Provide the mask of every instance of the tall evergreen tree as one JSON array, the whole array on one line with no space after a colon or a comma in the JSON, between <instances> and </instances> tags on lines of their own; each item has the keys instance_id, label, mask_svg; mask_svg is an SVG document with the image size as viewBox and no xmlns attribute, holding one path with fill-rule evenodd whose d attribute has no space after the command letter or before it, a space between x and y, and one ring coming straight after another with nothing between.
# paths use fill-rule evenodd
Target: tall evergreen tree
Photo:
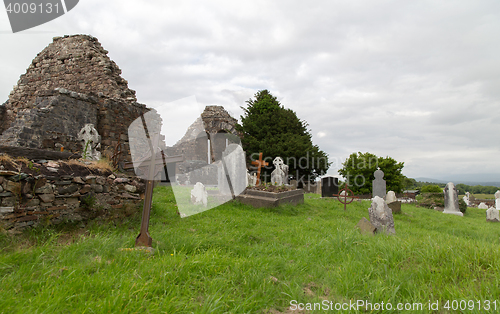
<instances>
[{"instance_id":1,"label":"tall evergreen tree","mask_svg":"<svg viewBox=\"0 0 500 314\"><path fill-rule=\"evenodd\" d=\"M257 159L261 151L265 160L270 164L261 172L261 180L270 182L270 175L274 167L272 163L275 157L281 157L289 167L289 173L290 177L304 183L314 181L317 177L325 174L331 163L328 162L328 155L312 143L312 136L309 131L307 122L299 119L294 111L284 108L277 99L267 90L261 90L255 94L253 99L247 100L247 107L241 107L245 112L241 119L242 123L236 127L242 135L243 148L246 152L248 164Z\"/></svg>"}]
</instances>

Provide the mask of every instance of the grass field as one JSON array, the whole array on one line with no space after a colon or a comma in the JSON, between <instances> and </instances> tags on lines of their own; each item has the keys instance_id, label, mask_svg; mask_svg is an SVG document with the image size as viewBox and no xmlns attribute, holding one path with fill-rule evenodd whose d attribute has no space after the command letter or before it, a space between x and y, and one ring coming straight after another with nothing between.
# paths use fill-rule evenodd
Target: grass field
<instances>
[{"instance_id":1,"label":"grass field","mask_svg":"<svg viewBox=\"0 0 500 314\"><path fill-rule=\"evenodd\" d=\"M324 307L344 308L343 313L402 313L396 309L399 303L408 309L407 313L456 313L461 305L464 313L500 312L500 223L486 223L484 210L469 208L464 217L443 214L433 210L402 204L402 215L395 215L396 236L362 236L355 227L360 218L368 216L369 201L353 202L345 211L339 202L306 193L304 204L295 207L287 206L274 209L257 209L236 203L228 203L205 212L182 219L178 216L172 190L160 187L155 189L150 231L153 238L154 253L125 249L132 248L139 229L138 214L134 219L90 224L85 228L67 226L69 231L54 228L36 229L14 238L0 234L0 313L308 313L323 313ZM372 309L362 306L345 308L350 303L370 302ZM300 306L317 306L315 311L292 311ZM394 310L381 310L381 302L390 303Z\"/></svg>"}]
</instances>

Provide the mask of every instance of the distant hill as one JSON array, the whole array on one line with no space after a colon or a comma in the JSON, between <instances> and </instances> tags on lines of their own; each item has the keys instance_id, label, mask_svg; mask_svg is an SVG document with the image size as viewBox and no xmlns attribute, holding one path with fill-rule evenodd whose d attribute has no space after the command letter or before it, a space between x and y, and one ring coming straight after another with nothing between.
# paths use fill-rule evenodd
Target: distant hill
<instances>
[{"instance_id":1,"label":"distant hill","mask_svg":"<svg viewBox=\"0 0 500 314\"><path fill-rule=\"evenodd\" d=\"M500 182L498 181L473 181L465 179L457 179L449 178L452 180L445 181L447 180L434 179L432 178L421 177L417 178L413 178L417 181L422 182L437 183L441 183L445 184L449 182L453 182L455 185L460 184L464 184L472 186L476 185L489 186L493 186L500 187Z\"/></svg>"}]
</instances>

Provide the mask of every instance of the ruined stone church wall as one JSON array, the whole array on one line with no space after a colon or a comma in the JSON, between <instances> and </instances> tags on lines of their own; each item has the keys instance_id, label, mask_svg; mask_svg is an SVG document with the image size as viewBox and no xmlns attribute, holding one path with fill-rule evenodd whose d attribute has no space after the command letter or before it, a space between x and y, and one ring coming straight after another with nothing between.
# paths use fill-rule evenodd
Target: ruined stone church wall
<instances>
[{"instance_id":1,"label":"ruined stone church wall","mask_svg":"<svg viewBox=\"0 0 500 314\"><path fill-rule=\"evenodd\" d=\"M131 123L142 114L150 110L144 105L137 103L128 103L115 99L92 96L63 89L39 92L33 107L20 110L14 123L0 135L0 145L9 146L16 146L54 150L59 150L62 145L65 151L76 152L81 152L83 148L82 142L78 140L78 133L86 123L93 123L101 137L101 151L113 152L118 143L123 144L123 161L131 161L129 149L128 134L128 128Z\"/></svg>"},{"instance_id":2,"label":"ruined stone church wall","mask_svg":"<svg viewBox=\"0 0 500 314\"><path fill-rule=\"evenodd\" d=\"M125 103L133 103L137 101L135 91L128 89L128 82L120 76L121 71L114 61L107 56L108 51L104 49L96 38L88 35L72 35L74 36L55 37L49 45L35 57L25 73L20 78L9 96L9 100L6 106L6 114L3 120L7 126L14 122L19 111L33 107L37 97L42 96L45 91L63 88L78 93L87 94L92 93L119 100Z\"/></svg>"}]
</instances>

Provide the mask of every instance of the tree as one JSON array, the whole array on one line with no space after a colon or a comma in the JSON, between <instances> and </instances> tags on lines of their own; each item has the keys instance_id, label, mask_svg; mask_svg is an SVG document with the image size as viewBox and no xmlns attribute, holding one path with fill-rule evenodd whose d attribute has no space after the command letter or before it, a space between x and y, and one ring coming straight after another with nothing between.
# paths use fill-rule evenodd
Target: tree
<instances>
[{"instance_id":1,"label":"tree","mask_svg":"<svg viewBox=\"0 0 500 314\"><path fill-rule=\"evenodd\" d=\"M428 192L435 193L442 193L443 191L444 190L437 185L425 185L421 187L420 192L424 193Z\"/></svg>"},{"instance_id":2,"label":"tree","mask_svg":"<svg viewBox=\"0 0 500 314\"><path fill-rule=\"evenodd\" d=\"M304 183L314 181L317 177L325 174L331 164L328 160L328 155L312 143L312 138L306 122L298 118L295 112L290 109L285 109L276 98L267 90L261 90L255 94L253 99L247 100L247 107L241 107L245 112L241 119L241 125L237 124L237 129L241 134L242 145L246 153L248 164L257 159L261 151L269 164L261 173L261 179L268 182L273 168L272 160L276 157L280 156L289 167L289 176Z\"/></svg>"},{"instance_id":3,"label":"tree","mask_svg":"<svg viewBox=\"0 0 500 314\"><path fill-rule=\"evenodd\" d=\"M416 180L412 178L409 178L405 176L404 175L402 181L403 185L403 189L408 190L413 190L418 188L418 184Z\"/></svg>"},{"instance_id":4,"label":"tree","mask_svg":"<svg viewBox=\"0 0 500 314\"><path fill-rule=\"evenodd\" d=\"M337 171L348 180L350 189L356 194L368 194L372 193L372 182L374 179L374 172L379 167L384 173L384 179L386 182L386 187L387 191L391 190L397 193L401 193L403 188L404 177L401 172L404 166L404 162L398 162L390 157L378 157L374 154L357 152L359 153L352 153L341 166L343 167Z\"/></svg>"}]
</instances>

